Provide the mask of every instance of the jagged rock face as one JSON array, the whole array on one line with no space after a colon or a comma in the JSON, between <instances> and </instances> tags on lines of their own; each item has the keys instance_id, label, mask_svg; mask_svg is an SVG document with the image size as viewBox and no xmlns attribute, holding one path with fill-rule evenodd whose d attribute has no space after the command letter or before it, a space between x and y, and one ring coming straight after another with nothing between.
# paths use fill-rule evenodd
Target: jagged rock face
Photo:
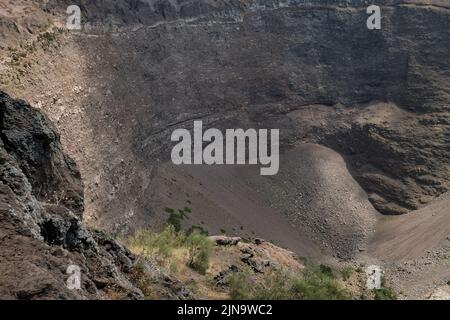
<instances>
[{"instance_id":1,"label":"jagged rock face","mask_svg":"<svg viewBox=\"0 0 450 320\"><path fill-rule=\"evenodd\" d=\"M19 164L18 169L22 171L31 186L31 194L40 200L50 203L63 205L73 210L81 215L83 208L83 200L84 192L80 174L73 160L63 153L59 137L54 128L50 123L45 115L29 107L25 102L12 100L5 94L0 91L0 103L2 107L0 113L1 136L4 150Z\"/></svg>"},{"instance_id":2,"label":"jagged rock face","mask_svg":"<svg viewBox=\"0 0 450 320\"><path fill-rule=\"evenodd\" d=\"M123 246L100 231L89 231L81 223L83 203L83 186L76 165L63 151L57 134L52 125L45 116L22 101L13 100L0 90L0 261L0 299L56 299L143 298L143 293L130 281L135 265L135 256ZM81 273L81 289L70 290L66 282L68 276L67 271L69 265L79 266ZM179 283L172 279L174 285L166 289L168 297L177 298L177 292L171 289ZM53 190L63 191L66 196L56 199L51 195Z\"/></svg>"},{"instance_id":3,"label":"jagged rock face","mask_svg":"<svg viewBox=\"0 0 450 320\"><path fill-rule=\"evenodd\" d=\"M0 192L1 198L0 221L0 268L2 275L0 282L0 297L5 298L32 299L37 298L83 298L100 296L90 274L83 283L83 290L69 290L64 280L68 277L65 273L69 264L77 264L87 272L95 265L110 264L117 275L117 269L109 258L104 255L105 251L99 247L91 234L81 225L80 221L83 204L83 187L78 170L72 160L64 154L57 134L45 116L22 101L13 100L0 91L0 128L1 132L0 163ZM68 192L58 200L52 195L55 190Z\"/></svg>"},{"instance_id":4,"label":"jagged rock face","mask_svg":"<svg viewBox=\"0 0 450 320\"><path fill-rule=\"evenodd\" d=\"M79 197L80 206L74 206L72 201L56 201L46 193L41 194L34 191L35 187L30 180L38 183L41 178L44 183L53 177L62 190L83 190L77 167L63 151L57 133L46 117L23 101L12 99L0 90L0 139L0 274L0 299L142 299L144 295L140 288L151 290L152 297L167 299L192 299L196 297L185 284L169 274L147 257L137 257L124 246L103 232L86 228L81 221L82 213L72 211L83 206L82 191ZM232 245L239 248L226 254L240 265L247 264L259 273L276 270L282 265L292 270L302 268L294 253L265 242L260 239L253 244L240 244L240 238L235 238L217 237L217 243L224 246ZM79 266L81 274L81 289L70 289L67 284L68 266ZM65 159L66 166L54 164L47 167L43 163L44 158L51 162L55 159ZM229 273L221 277L221 283L227 284ZM20 153L25 146L28 153ZM218 261L222 258L223 252L219 253ZM240 271L234 267L231 272Z\"/></svg>"}]
</instances>

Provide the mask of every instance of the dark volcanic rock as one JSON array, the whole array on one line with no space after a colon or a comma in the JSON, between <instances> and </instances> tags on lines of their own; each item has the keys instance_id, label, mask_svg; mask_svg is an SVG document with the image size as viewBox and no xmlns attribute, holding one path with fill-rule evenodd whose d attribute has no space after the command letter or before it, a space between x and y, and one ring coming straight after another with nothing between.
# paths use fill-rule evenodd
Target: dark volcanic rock
<instances>
[{"instance_id":1,"label":"dark volcanic rock","mask_svg":"<svg viewBox=\"0 0 450 320\"><path fill-rule=\"evenodd\" d=\"M2 275L0 282L0 297L5 298L30 299L72 299L105 297L105 293L101 293L92 280L102 275L108 279L108 284L116 286L138 298L143 294L122 275L123 264L129 271L131 262L120 260L122 252L118 249L112 254L101 245L101 238L97 235L95 240L91 233L83 227L80 220L83 207L83 186L74 162L63 152L57 133L45 116L22 101L13 100L4 93L0 91L0 123L1 127L0 158L0 271ZM67 276L66 271L69 265L77 265L81 271L81 290L70 290L66 284ZM63 192L59 199L55 197L55 192Z\"/></svg>"},{"instance_id":2,"label":"dark volcanic rock","mask_svg":"<svg viewBox=\"0 0 450 320\"><path fill-rule=\"evenodd\" d=\"M229 268L222 271L214 277L217 286L222 287L228 285L231 277L234 273L241 272L241 271L238 266L232 265Z\"/></svg>"},{"instance_id":3,"label":"dark volcanic rock","mask_svg":"<svg viewBox=\"0 0 450 320\"><path fill-rule=\"evenodd\" d=\"M0 91L0 113L1 117L0 148L0 299L83 299L116 298L138 299L143 297L143 293L133 282L132 274L135 270L136 258L129 250L101 231L88 231L81 222L83 203L83 187L75 164L63 153L57 133L47 119L39 112L22 101L13 100L4 93ZM70 290L66 283L69 276L67 270L70 265L78 266L81 273L81 288ZM166 295L174 298L186 296L185 288L172 278L173 286L166 284ZM61 191L65 196L58 198L53 197L53 191ZM140 277L150 277L150 274L143 273Z\"/></svg>"},{"instance_id":4,"label":"dark volcanic rock","mask_svg":"<svg viewBox=\"0 0 450 320\"><path fill-rule=\"evenodd\" d=\"M220 246L224 246L231 245L229 246L236 245L241 241L241 238L239 237L218 236L217 236L210 236L209 238L218 245Z\"/></svg>"},{"instance_id":5,"label":"dark volcanic rock","mask_svg":"<svg viewBox=\"0 0 450 320\"><path fill-rule=\"evenodd\" d=\"M0 126L3 148L14 158L18 165L18 169L22 171L32 187L32 195L45 202L64 205L80 215L83 210L83 186L80 174L73 160L63 153L59 137L53 125L48 121L47 117L24 102L12 100L4 93L0 91Z\"/></svg>"}]
</instances>

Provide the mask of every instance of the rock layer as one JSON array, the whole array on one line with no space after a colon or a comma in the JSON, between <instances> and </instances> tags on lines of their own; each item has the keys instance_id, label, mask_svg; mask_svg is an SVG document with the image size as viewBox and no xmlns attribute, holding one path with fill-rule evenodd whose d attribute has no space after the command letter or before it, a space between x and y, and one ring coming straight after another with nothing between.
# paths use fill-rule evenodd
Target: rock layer
<instances>
[{"instance_id":1,"label":"rock layer","mask_svg":"<svg viewBox=\"0 0 450 320\"><path fill-rule=\"evenodd\" d=\"M75 157L85 178L88 215L97 217L96 223L116 232L130 232L137 226L153 226L156 213L149 202L155 192L152 186L158 166L169 158L171 132L178 127L190 127L195 119L202 119L205 127L229 128L244 127L281 128L283 152L298 142L314 142L330 147L345 156L352 174L365 190L376 209L385 214L400 214L419 208L449 188L449 41L449 8L445 1L379 1L383 17L381 30L367 30L366 2L362 1L331 1L195 1L191 2L127 1L82 1L84 22L91 25L81 31L65 34L53 42L55 50L46 51L46 56L59 55L48 67L56 79L42 80L38 66L24 81L43 81L43 88L51 88L50 93L42 93L44 105L52 105L46 111L63 131L68 152ZM66 1L48 3L47 12L59 12L67 5ZM305 121L309 113L327 115ZM31 95L15 87L12 91L21 96ZM368 118L371 113L383 120L378 122Z\"/></svg>"}]
</instances>

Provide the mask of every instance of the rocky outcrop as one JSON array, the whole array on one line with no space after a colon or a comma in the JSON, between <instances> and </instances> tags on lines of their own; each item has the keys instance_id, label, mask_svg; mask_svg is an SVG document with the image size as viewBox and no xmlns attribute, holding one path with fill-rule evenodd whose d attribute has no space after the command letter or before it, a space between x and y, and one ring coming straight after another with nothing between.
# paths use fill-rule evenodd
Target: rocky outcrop
<instances>
[{"instance_id":1,"label":"rocky outcrop","mask_svg":"<svg viewBox=\"0 0 450 320\"><path fill-rule=\"evenodd\" d=\"M83 208L83 186L80 174L73 160L63 153L59 136L47 117L38 111L29 107L25 102L12 100L5 94L0 91L0 103L2 107L0 111L1 137L4 150L18 165L17 169L21 171L30 185L31 195L44 202L64 206L81 215ZM2 173L3 176L8 175L8 165Z\"/></svg>"},{"instance_id":2,"label":"rocky outcrop","mask_svg":"<svg viewBox=\"0 0 450 320\"><path fill-rule=\"evenodd\" d=\"M0 163L0 221L0 268L2 275L0 282L0 298L37 299L98 298L107 296L100 291L105 288L97 285L99 277L105 278L105 285L119 286L132 297L139 297L143 294L129 282L123 272L129 272L135 256L117 243L114 248L108 248L105 244L105 235L88 231L81 223L83 204L83 187L78 169L73 161L64 153L57 132L45 116L22 101L14 100L0 91ZM66 272L70 264L77 266L81 269L81 290L70 290L65 282L69 276Z\"/></svg>"},{"instance_id":3,"label":"rocky outcrop","mask_svg":"<svg viewBox=\"0 0 450 320\"><path fill-rule=\"evenodd\" d=\"M237 245L241 240L241 238L240 237L236 237L218 236L210 236L209 238L218 245L223 246L224 246L231 245L229 246Z\"/></svg>"},{"instance_id":4,"label":"rocky outcrop","mask_svg":"<svg viewBox=\"0 0 450 320\"><path fill-rule=\"evenodd\" d=\"M93 299L124 298L137 299L143 297L143 293L133 281L136 267L136 257L126 248L102 232L88 229L82 225L83 187L78 169L75 164L63 151L58 134L45 116L22 101L14 100L4 93L0 92L0 274L0 299ZM152 277L165 283L166 294L173 298L180 298L175 291L185 292L173 284L177 284L176 280L158 273L143 272L140 277ZM71 272L69 266L75 266L80 272L80 288L70 289L67 282Z\"/></svg>"}]
</instances>

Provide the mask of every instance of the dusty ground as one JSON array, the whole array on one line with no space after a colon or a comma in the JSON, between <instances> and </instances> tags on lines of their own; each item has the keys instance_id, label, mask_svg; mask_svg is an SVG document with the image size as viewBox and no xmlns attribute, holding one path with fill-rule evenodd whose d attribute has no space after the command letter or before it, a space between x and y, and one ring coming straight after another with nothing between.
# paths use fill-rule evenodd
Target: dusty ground
<instances>
[{"instance_id":1,"label":"dusty ground","mask_svg":"<svg viewBox=\"0 0 450 320\"><path fill-rule=\"evenodd\" d=\"M368 255L373 263L384 265L388 277L398 292L403 292L402 298L425 299L449 299L448 295L450 275L450 224L449 220L450 214L448 193L421 209L400 217L385 217L379 221L376 232L369 245Z\"/></svg>"},{"instance_id":2,"label":"dusty ground","mask_svg":"<svg viewBox=\"0 0 450 320\"><path fill-rule=\"evenodd\" d=\"M292 250L303 256L314 257L321 256L318 242L325 252L347 257L365 248L367 239L373 231L377 215L366 196L348 172L343 159L335 152L327 148L312 144L300 145L281 155L280 164L280 173L272 177L263 177L258 174L259 167L243 166L239 167L231 166L175 166L168 164L159 169L155 183L154 211L164 223L168 216L163 209L167 207L177 209L187 206L193 210L186 221L186 228L192 225L202 226L212 234L217 234L224 230L230 235L237 235L249 238L259 236Z\"/></svg>"}]
</instances>

